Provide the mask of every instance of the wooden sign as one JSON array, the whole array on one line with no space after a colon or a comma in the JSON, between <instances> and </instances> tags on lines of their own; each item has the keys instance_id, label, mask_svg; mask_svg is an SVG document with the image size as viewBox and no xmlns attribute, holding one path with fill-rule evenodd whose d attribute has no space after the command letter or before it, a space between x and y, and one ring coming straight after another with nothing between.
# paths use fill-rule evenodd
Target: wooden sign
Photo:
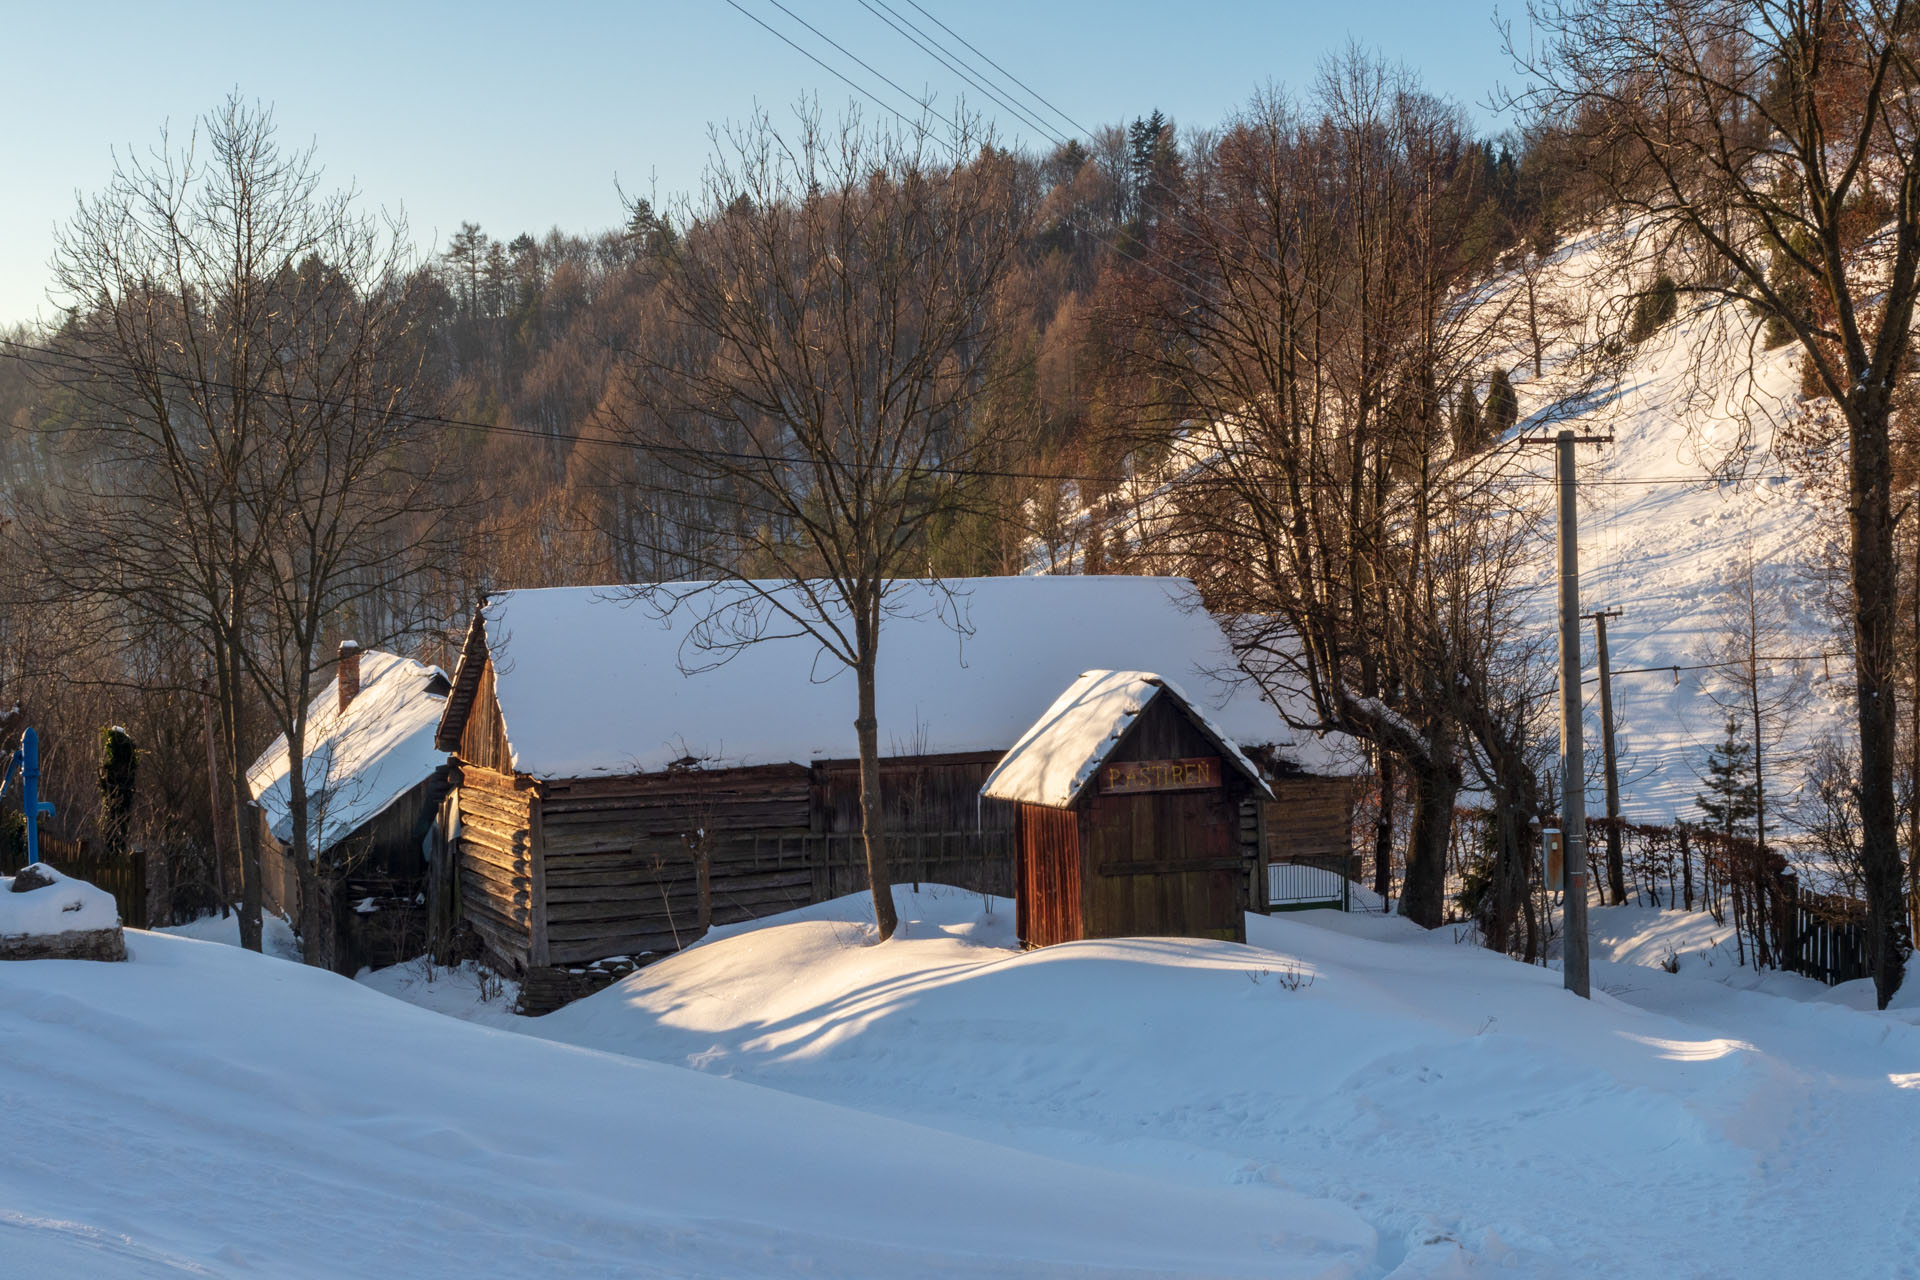
<instances>
[{"instance_id":1,"label":"wooden sign","mask_svg":"<svg viewBox=\"0 0 1920 1280\"><path fill-rule=\"evenodd\" d=\"M1221 785L1221 760L1217 757L1194 758L1110 763L1102 769L1104 792L1111 794L1211 789Z\"/></svg>"}]
</instances>

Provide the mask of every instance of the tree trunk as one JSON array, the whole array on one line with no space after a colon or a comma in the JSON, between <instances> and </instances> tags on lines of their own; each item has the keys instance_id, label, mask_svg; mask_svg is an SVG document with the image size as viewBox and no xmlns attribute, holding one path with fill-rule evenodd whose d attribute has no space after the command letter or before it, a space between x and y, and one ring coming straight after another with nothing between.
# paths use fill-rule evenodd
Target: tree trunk
<instances>
[{"instance_id":1,"label":"tree trunk","mask_svg":"<svg viewBox=\"0 0 1920 1280\"><path fill-rule=\"evenodd\" d=\"M210 808L210 841L213 870L213 887L222 919L227 918L233 909L226 878L224 842L221 838L222 816L220 798L220 772L211 694L203 677L199 683L203 714Z\"/></svg>"},{"instance_id":2,"label":"tree trunk","mask_svg":"<svg viewBox=\"0 0 1920 1280\"><path fill-rule=\"evenodd\" d=\"M329 900L333 889L332 877L322 874L312 843L312 824L308 809L309 797L305 775L305 737L303 725L298 732L288 734L290 840L299 898L296 922L300 931L302 961L308 965L333 970L336 959L333 914Z\"/></svg>"},{"instance_id":3,"label":"tree trunk","mask_svg":"<svg viewBox=\"0 0 1920 1280\"><path fill-rule=\"evenodd\" d=\"M1395 780L1391 754L1383 747L1377 747L1378 759L1377 770L1379 793L1374 835L1374 889L1384 903L1392 897L1393 879L1394 794Z\"/></svg>"},{"instance_id":4,"label":"tree trunk","mask_svg":"<svg viewBox=\"0 0 1920 1280\"><path fill-rule=\"evenodd\" d=\"M241 877L240 939L243 947L259 953L263 949L261 868L257 827L244 765L245 717L239 658L230 641L223 637L220 645L219 692L223 708L222 722L226 740L224 744L234 827Z\"/></svg>"},{"instance_id":5,"label":"tree trunk","mask_svg":"<svg viewBox=\"0 0 1920 1280\"><path fill-rule=\"evenodd\" d=\"M1683 904L1686 911L1691 912L1694 908L1694 887L1690 846L1690 835L1687 829L1682 825L1678 835L1682 875Z\"/></svg>"},{"instance_id":6,"label":"tree trunk","mask_svg":"<svg viewBox=\"0 0 1920 1280\"><path fill-rule=\"evenodd\" d=\"M1443 764L1409 762L1414 784L1414 803L1399 910L1401 915L1426 928L1436 928L1444 921L1446 866L1458 783Z\"/></svg>"},{"instance_id":7,"label":"tree trunk","mask_svg":"<svg viewBox=\"0 0 1920 1280\"><path fill-rule=\"evenodd\" d=\"M857 656L858 714L855 725L858 740L862 837L880 942L893 937L898 921L893 899L885 842L884 817L878 759L874 644L863 643Z\"/></svg>"},{"instance_id":8,"label":"tree trunk","mask_svg":"<svg viewBox=\"0 0 1920 1280\"><path fill-rule=\"evenodd\" d=\"M1879 1009L1885 1009L1902 982L1904 970L1902 870L1897 840L1897 809L1893 786L1897 708L1893 665L1896 615L1888 431L1889 403L1884 391L1869 382L1855 391L1850 415L1850 534L1855 636L1856 690L1860 759L1859 797L1862 834L1862 865L1868 909L1869 955Z\"/></svg>"}]
</instances>

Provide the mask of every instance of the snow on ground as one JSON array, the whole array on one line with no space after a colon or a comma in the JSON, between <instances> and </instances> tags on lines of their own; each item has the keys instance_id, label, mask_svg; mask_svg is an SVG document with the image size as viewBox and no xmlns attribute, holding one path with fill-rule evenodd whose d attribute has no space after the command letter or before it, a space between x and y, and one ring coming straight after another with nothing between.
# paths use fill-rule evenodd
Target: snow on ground
<instances>
[{"instance_id":1,"label":"snow on ground","mask_svg":"<svg viewBox=\"0 0 1920 1280\"><path fill-rule=\"evenodd\" d=\"M240 947L239 917L236 911L224 916L216 914L204 916L185 924L160 928L157 932L195 940L219 943L235 947ZM263 952L269 956L298 963L301 957L300 946L288 921L270 913L263 913Z\"/></svg>"},{"instance_id":2,"label":"snow on ground","mask_svg":"<svg viewBox=\"0 0 1920 1280\"><path fill-rule=\"evenodd\" d=\"M1608 627L1624 817L1654 823L1700 816L1695 803L1708 750L1724 736L1728 690L1722 671L1691 669L1719 659L1736 582L1751 557L1760 606L1768 697L1796 690L1772 758L1791 763L1769 785L1779 801L1790 802L1799 781L1794 766L1825 735L1846 730L1850 665L1827 581L1846 539L1838 500L1813 493L1781 433L1818 407L1799 398L1800 350L1792 344L1769 351L1748 340L1758 322L1738 304L1682 301L1679 317L1627 352L1622 365L1596 387L1587 376L1583 346L1623 327L1617 237L1593 230L1564 240L1534 280L1545 315L1576 317L1576 333L1546 342L1538 376L1524 325L1482 372L1481 393L1495 363L1508 369L1523 415L1504 443L1461 466L1473 476L1514 484L1515 507L1537 527L1537 557L1515 590L1523 594L1514 639L1552 637L1557 607L1553 524L1536 516L1551 509L1552 452L1514 447L1515 439L1570 428L1580 435L1613 436L1612 444L1579 447L1580 576L1583 611L1621 609ZM1103 536L1135 544L1166 514L1168 491L1239 438L1234 424L1191 424L1164 461L1144 469ZM1601 812L1596 640L1591 622L1583 630L1591 814ZM1489 282L1471 302L1525 316L1528 290L1517 268ZM1082 560L1036 542L1029 547L1032 573L1077 572ZM1092 513L1080 505L1063 518L1070 535L1083 539Z\"/></svg>"},{"instance_id":3,"label":"snow on ground","mask_svg":"<svg viewBox=\"0 0 1920 1280\"><path fill-rule=\"evenodd\" d=\"M130 964L0 964L0 1073L9 1159L0 1163L0 1274L564 1275L1166 1275L1763 1277L1914 1275L1910 1245L1920 1227L1920 989L1892 1017L1859 1010L1853 992L1734 969L1709 918L1635 908L1595 910L1595 1000L1566 996L1554 970L1524 966L1387 914L1310 912L1250 920L1250 946L1176 938L1105 941L1018 952L1007 901L933 886L899 894L901 936L876 947L863 895L732 927L546 1019L518 1019L461 992L472 976L398 966L359 983L198 939L129 931ZM499 1023L478 1027L406 1001Z\"/></svg>"},{"instance_id":4,"label":"snow on ground","mask_svg":"<svg viewBox=\"0 0 1920 1280\"><path fill-rule=\"evenodd\" d=\"M129 965L37 961L0 966L0 1096L6 1096L6 1160L0 1163L0 1272L24 1258L35 1275L515 1276L1232 1275L1353 1277L1382 1272L1375 1235L1353 1211L1265 1185L1205 1186L1049 1159L977 1139L675 1068L478 1027L407 1005L330 974L191 939L129 931Z\"/></svg>"},{"instance_id":5,"label":"snow on ground","mask_svg":"<svg viewBox=\"0 0 1920 1280\"><path fill-rule=\"evenodd\" d=\"M886 947L866 947L863 901L849 898L704 943L530 1026L535 1034L717 1074L1066 1159L1180 1180L1198 1191L1251 1185L1335 1201L1382 1234L1381 1266L1405 1257L1412 1275L1447 1262L1462 1274L1669 1276L1901 1275L1920 1216L1920 1177L1910 1157L1920 1118L1920 1030L1833 1004L1806 1003L1647 966L1597 945L1597 999L1585 1005L1562 993L1556 971L1520 965L1391 916L1313 912L1250 921L1253 946L1168 939L1078 943L1023 954L1011 948L1011 905L957 892L901 894L904 938Z\"/></svg>"},{"instance_id":6,"label":"snow on ground","mask_svg":"<svg viewBox=\"0 0 1920 1280\"><path fill-rule=\"evenodd\" d=\"M529 1021L512 1012L520 991L518 983L495 974L470 960L452 968L435 965L427 955L379 970L362 969L355 981L397 999L434 1012L472 1022L510 1029L524 1029Z\"/></svg>"}]
</instances>

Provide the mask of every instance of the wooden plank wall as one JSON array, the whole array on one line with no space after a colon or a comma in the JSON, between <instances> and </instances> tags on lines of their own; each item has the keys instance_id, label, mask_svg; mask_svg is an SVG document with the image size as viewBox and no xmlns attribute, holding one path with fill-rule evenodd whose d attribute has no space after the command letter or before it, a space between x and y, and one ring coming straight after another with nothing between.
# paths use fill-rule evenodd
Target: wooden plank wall
<instances>
[{"instance_id":1,"label":"wooden plank wall","mask_svg":"<svg viewBox=\"0 0 1920 1280\"><path fill-rule=\"evenodd\" d=\"M480 767L501 775L513 775L510 747L502 715L495 694L495 668L489 659L481 671L476 692L466 716L457 753L459 760L463 763Z\"/></svg>"},{"instance_id":2,"label":"wooden plank wall","mask_svg":"<svg viewBox=\"0 0 1920 1280\"><path fill-rule=\"evenodd\" d=\"M812 880L806 846L811 802L810 771L798 765L543 782L540 816L550 963L567 964L609 956L671 951L700 938L708 922L725 923L803 906L810 900Z\"/></svg>"},{"instance_id":3,"label":"wooden plank wall","mask_svg":"<svg viewBox=\"0 0 1920 1280\"><path fill-rule=\"evenodd\" d=\"M1016 908L1017 937L1027 946L1036 947L1077 940L1083 936L1083 890L1080 849L1081 816L1078 812L1035 805L1020 805L1017 822L1020 864Z\"/></svg>"},{"instance_id":4,"label":"wooden plank wall","mask_svg":"<svg viewBox=\"0 0 1920 1280\"><path fill-rule=\"evenodd\" d=\"M1238 843L1238 805L1218 791L1168 792L1094 797L1087 810L1085 937L1170 936L1211 937L1244 942L1249 885L1245 859Z\"/></svg>"},{"instance_id":5,"label":"wooden plank wall","mask_svg":"<svg viewBox=\"0 0 1920 1280\"><path fill-rule=\"evenodd\" d=\"M989 751L881 760L882 805L889 841L889 870L894 882L947 884L977 892L1012 897L1015 871L1014 804L979 798L979 789L1004 753ZM821 900L869 888L861 826L857 761L831 760L813 765L815 796L814 831L832 837L821 846L823 858L815 892Z\"/></svg>"},{"instance_id":6,"label":"wooden plank wall","mask_svg":"<svg viewBox=\"0 0 1920 1280\"><path fill-rule=\"evenodd\" d=\"M1268 860L1281 862L1297 858L1325 859L1351 856L1355 783L1345 778L1297 777L1276 779L1272 784L1276 800L1265 803L1265 837Z\"/></svg>"},{"instance_id":7,"label":"wooden plank wall","mask_svg":"<svg viewBox=\"0 0 1920 1280\"><path fill-rule=\"evenodd\" d=\"M480 937L497 964L509 972L523 972L532 961L533 875L532 814L539 801L532 780L518 779L464 761L456 767L455 781L460 791L460 836L457 842L458 886L462 915Z\"/></svg>"},{"instance_id":8,"label":"wooden plank wall","mask_svg":"<svg viewBox=\"0 0 1920 1280\"><path fill-rule=\"evenodd\" d=\"M907 831L1013 830L1014 806L1006 802L979 800L979 789L1004 752L990 751L880 760L882 805L888 829ZM815 763L813 771L818 793L818 830L827 833L851 833L860 831L859 782L857 760L832 760Z\"/></svg>"},{"instance_id":9,"label":"wooden plank wall","mask_svg":"<svg viewBox=\"0 0 1920 1280\"><path fill-rule=\"evenodd\" d=\"M1209 790L1106 795L1097 789L1083 803L1084 937L1189 936L1245 941L1245 912L1253 898L1249 862L1257 863L1257 850L1244 844L1241 800L1250 784L1226 769L1221 786ZM1107 758L1111 761L1178 759L1219 754L1172 698L1163 695L1150 702Z\"/></svg>"}]
</instances>

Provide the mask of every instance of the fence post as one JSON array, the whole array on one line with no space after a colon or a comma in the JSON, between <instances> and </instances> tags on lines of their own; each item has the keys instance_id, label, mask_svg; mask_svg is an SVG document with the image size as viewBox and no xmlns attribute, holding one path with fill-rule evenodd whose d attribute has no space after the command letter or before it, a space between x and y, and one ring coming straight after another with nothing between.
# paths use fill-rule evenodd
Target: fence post
<instances>
[{"instance_id":1,"label":"fence post","mask_svg":"<svg viewBox=\"0 0 1920 1280\"><path fill-rule=\"evenodd\" d=\"M1801 971L1801 948L1800 939L1797 874L1789 868L1784 870L1778 879L1780 895L1780 908L1776 917L1779 922L1778 948L1780 952L1780 964L1783 969L1796 973Z\"/></svg>"},{"instance_id":2,"label":"fence post","mask_svg":"<svg viewBox=\"0 0 1920 1280\"><path fill-rule=\"evenodd\" d=\"M148 859L145 850L134 850L130 852L132 889L131 902L136 907L137 919L128 923L133 927L143 929L150 928L148 894Z\"/></svg>"}]
</instances>

